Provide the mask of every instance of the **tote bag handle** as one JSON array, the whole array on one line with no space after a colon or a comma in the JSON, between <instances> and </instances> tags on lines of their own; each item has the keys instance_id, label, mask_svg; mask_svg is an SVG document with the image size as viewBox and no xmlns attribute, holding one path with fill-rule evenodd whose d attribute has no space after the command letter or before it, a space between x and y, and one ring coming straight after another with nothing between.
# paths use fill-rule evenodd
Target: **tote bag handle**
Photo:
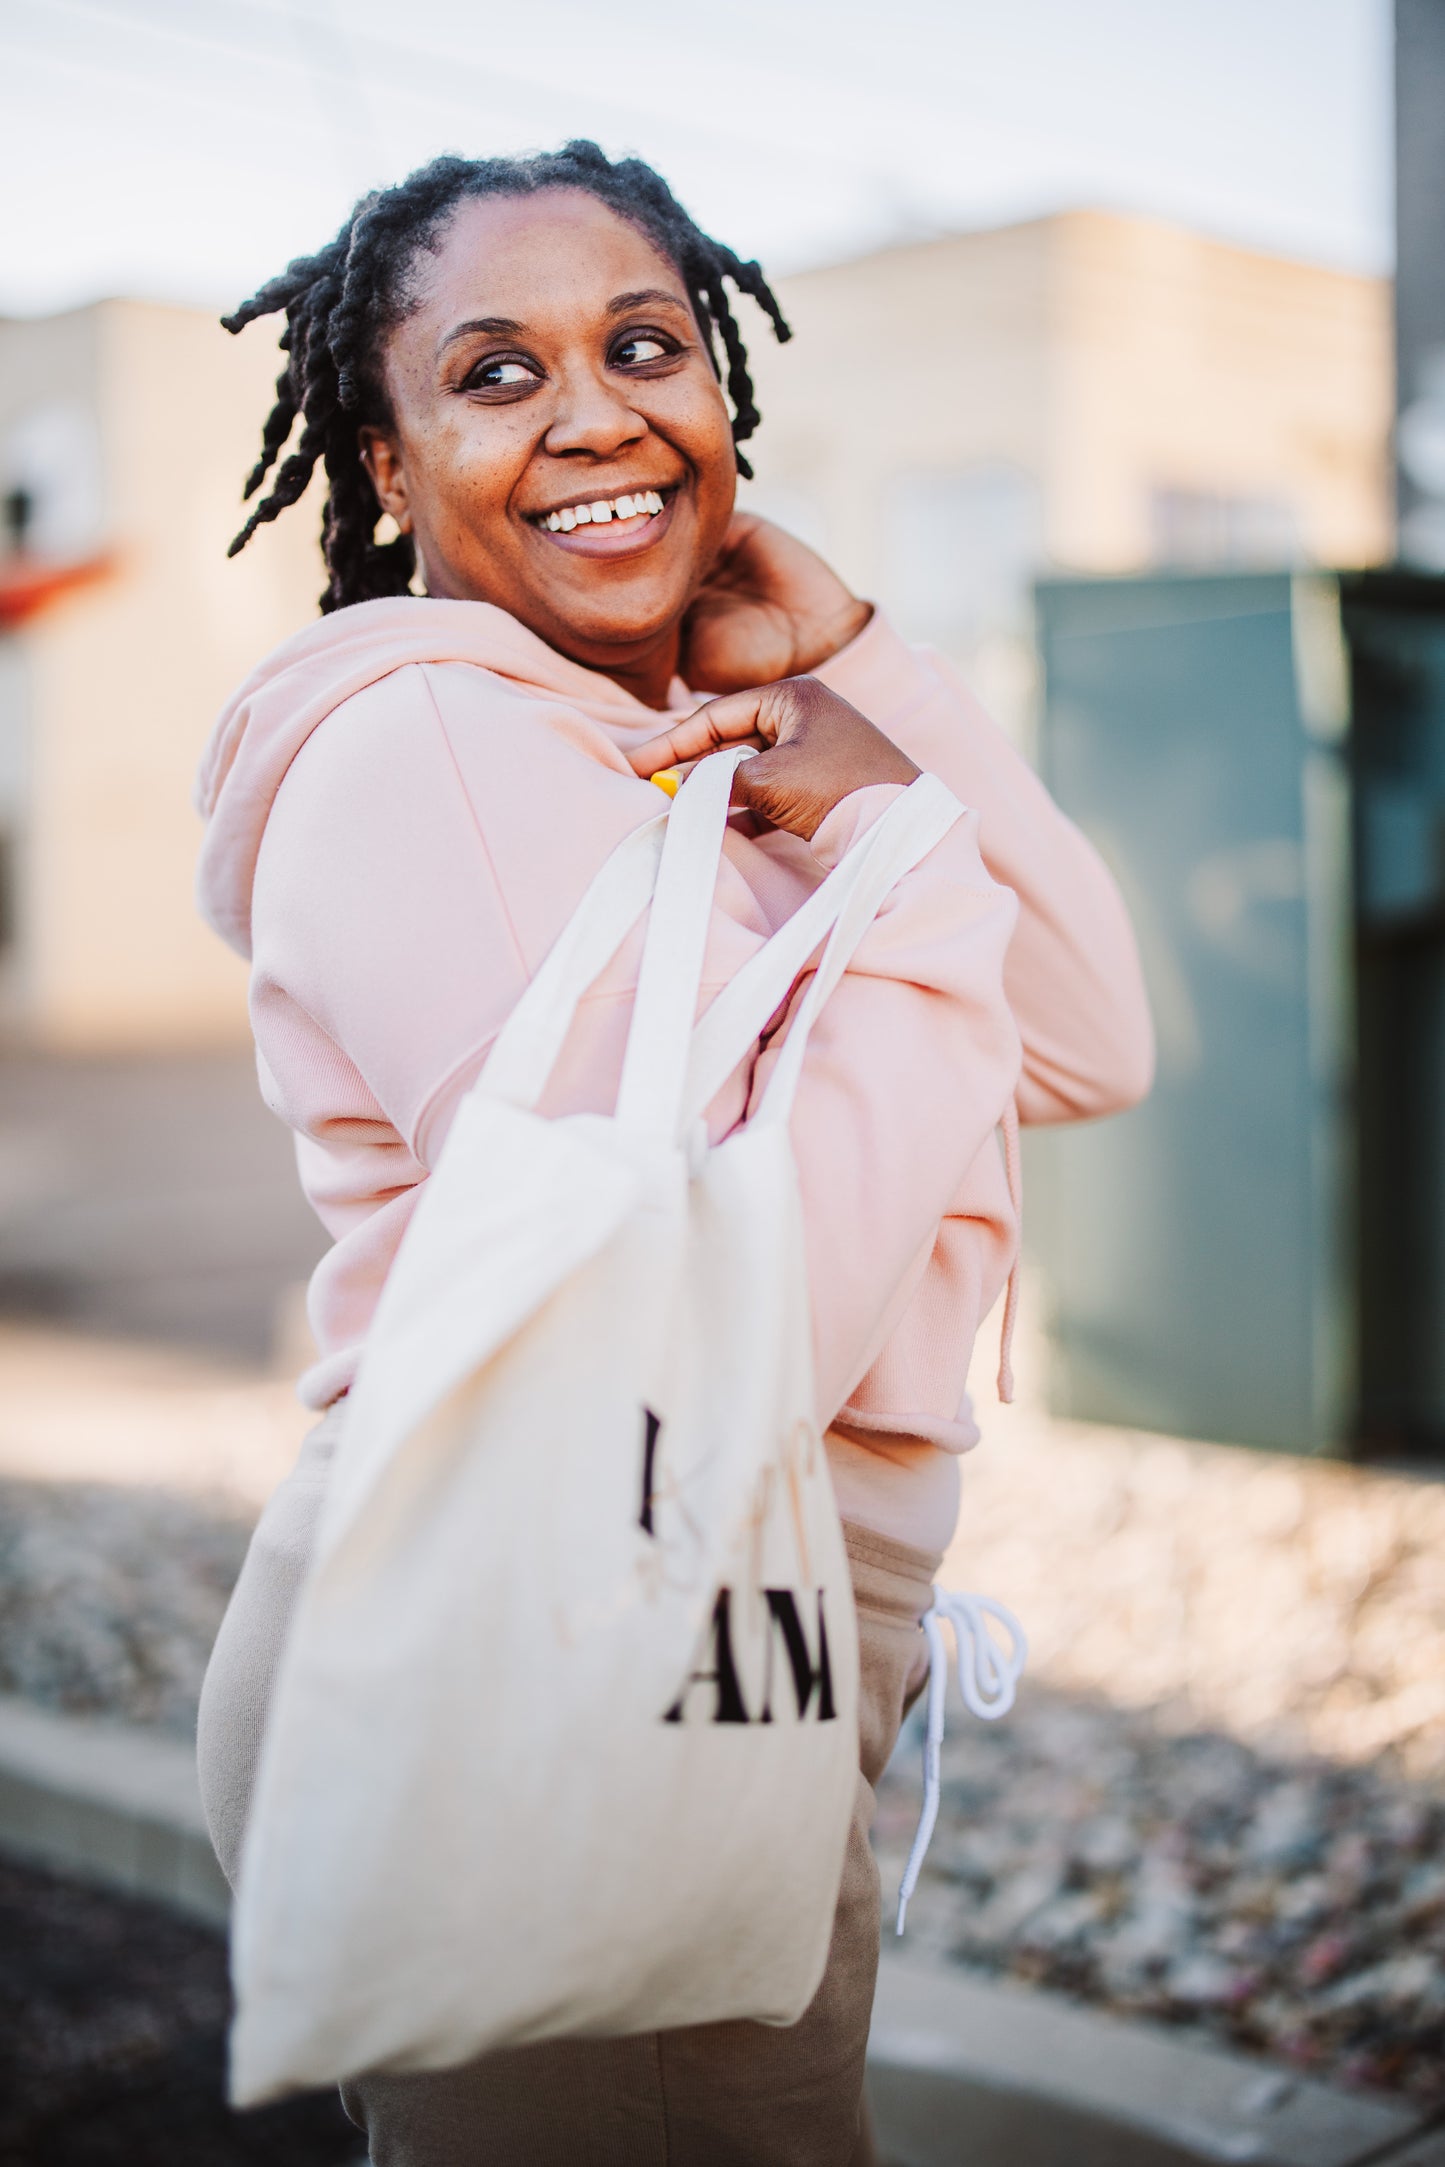
<instances>
[{"instance_id":1,"label":"tote bag handle","mask_svg":"<svg viewBox=\"0 0 1445 2167\"><path fill-rule=\"evenodd\" d=\"M581 999L610 962L652 899L668 826L668 814L662 813L635 829L614 850L586 888L583 897L501 1027L473 1087L477 1092L527 1111L535 1107L557 1061Z\"/></svg>"},{"instance_id":2,"label":"tote bag handle","mask_svg":"<svg viewBox=\"0 0 1445 2167\"><path fill-rule=\"evenodd\" d=\"M643 1133L680 1138L759 1038L820 942L828 945L785 1041L785 1049L754 1118L788 1119L811 1029L892 887L933 849L966 810L936 777L922 774L908 787L796 912L717 996L694 1028L733 777L747 749L728 749L699 762L674 800L657 883L616 1109L618 1122Z\"/></svg>"},{"instance_id":3,"label":"tote bag handle","mask_svg":"<svg viewBox=\"0 0 1445 2167\"><path fill-rule=\"evenodd\" d=\"M695 768L667 812L631 832L605 862L500 1030L474 1089L529 1111L539 1101L584 995L615 954L649 903L653 901L615 1115L633 1131L677 1138L691 1126L761 1035L811 956L827 942L756 1116L787 1119L813 1024L892 887L939 842L965 810L936 777L921 775L712 1002L700 1023L694 1023L734 772L748 748L714 753Z\"/></svg>"},{"instance_id":4,"label":"tote bag handle","mask_svg":"<svg viewBox=\"0 0 1445 2167\"><path fill-rule=\"evenodd\" d=\"M674 1139L680 1130L680 1115L734 776L742 760L752 756L750 748L729 748L706 757L692 770L673 800L654 895L615 1110L618 1125L638 1133Z\"/></svg>"},{"instance_id":5,"label":"tote bag handle","mask_svg":"<svg viewBox=\"0 0 1445 2167\"><path fill-rule=\"evenodd\" d=\"M825 939L828 944L784 1042L784 1050L754 1117L788 1118L809 1036L817 1018L891 889L941 841L966 810L938 778L926 773L918 776L777 932L718 993L693 1032L682 1108L684 1128L700 1117L782 1005L802 970Z\"/></svg>"},{"instance_id":6,"label":"tote bag handle","mask_svg":"<svg viewBox=\"0 0 1445 2167\"><path fill-rule=\"evenodd\" d=\"M712 756L695 767L667 811L625 837L601 868L500 1030L474 1088L527 1111L540 1099L583 997L617 952L646 907L652 903L615 1116L632 1129L667 1134L674 1128L697 1002L733 774L750 749L736 748Z\"/></svg>"}]
</instances>

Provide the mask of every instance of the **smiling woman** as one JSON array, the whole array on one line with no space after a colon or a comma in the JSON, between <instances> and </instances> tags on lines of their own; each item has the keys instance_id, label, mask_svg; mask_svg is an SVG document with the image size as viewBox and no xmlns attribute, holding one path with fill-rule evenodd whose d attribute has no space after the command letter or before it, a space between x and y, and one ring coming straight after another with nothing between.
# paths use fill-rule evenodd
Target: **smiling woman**
<instances>
[{"instance_id":1,"label":"smiling woman","mask_svg":"<svg viewBox=\"0 0 1445 2167\"><path fill-rule=\"evenodd\" d=\"M780 340L791 334L760 268L700 232L656 173L636 159L612 164L592 143L522 161L439 159L398 186L363 201L333 244L292 266L225 321L232 331L284 309L289 357L246 494L259 490L300 418L303 434L231 548L302 496L319 461L331 484L322 527L329 576L322 611L409 591L419 569L429 596L493 601L557 648L662 706L674 670L721 691L808 670L851 638L869 614L812 553L733 509L736 475L751 473L740 449L760 419L727 283L759 302ZM401 529L390 543L375 540L383 512ZM683 611L698 601L685 655ZM726 358L726 399L716 345Z\"/></svg>"},{"instance_id":2,"label":"smiling woman","mask_svg":"<svg viewBox=\"0 0 1445 2167\"><path fill-rule=\"evenodd\" d=\"M764 748L739 766L702 966L702 1005L727 988L926 768L990 821L987 866L969 813L897 884L816 1018L789 1123L806 1243L816 1415L850 1558L861 1666L856 1800L825 1973L800 2022L695 2025L629 2039L551 2039L420 2074L368 2070L343 2088L379 2167L467 2167L478 2159L624 2167L859 2167L871 2158L861 2088L879 1931L879 1889L868 1843L875 1784L926 1664L920 1621L958 1508L957 1455L976 1439L964 1386L976 1327L1008 1282L1017 1244L1016 1163L999 1125L1106 1111L1144 1088L1149 1034L1128 927L1109 878L1024 765L932 657L909 649L811 550L733 503L757 410L729 284L787 330L761 271L700 232L651 168L576 143L524 162L443 160L361 204L333 244L293 265L228 321L232 329L284 310L286 363L247 495L277 475L232 550L327 472L323 617L260 664L218 720L202 769L202 908L251 963L252 1013L267 1100L296 1132L303 1183L335 1240L309 1291L319 1357L300 1389L323 1418L262 1520L207 1673L198 1740L207 1819L228 1874L238 1865L270 1685L309 1560L334 1453L346 1454L347 1398L393 1262L453 1123L505 1024L615 848L659 813L654 772L745 740ZM617 1097L643 946L635 927L582 1000L539 1108L546 1115L610 1113ZM714 1144L750 1120L783 1044L797 988L706 1110ZM487 1740L507 1783L508 1739Z\"/></svg>"},{"instance_id":3,"label":"smiling woman","mask_svg":"<svg viewBox=\"0 0 1445 2167\"><path fill-rule=\"evenodd\" d=\"M383 417L363 425L358 438L378 504L414 542L429 594L494 602L581 663L602 668L660 706L676 669L682 615L724 539L733 510L736 458L727 407L683 279L642 231L579 188L558 188L536 197L464 199L412 277L410 314L389 334L378 375ZM635 509L634 496L657 499L658 510Z\"/></svg>"}]
</instances>

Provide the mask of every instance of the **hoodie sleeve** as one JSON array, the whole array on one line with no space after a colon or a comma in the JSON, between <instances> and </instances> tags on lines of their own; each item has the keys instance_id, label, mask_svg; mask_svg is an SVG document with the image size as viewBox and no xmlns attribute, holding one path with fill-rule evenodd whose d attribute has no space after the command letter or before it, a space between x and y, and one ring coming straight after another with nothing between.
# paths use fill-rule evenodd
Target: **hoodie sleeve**
<instances>
[{"instance_id":1,"label":"hoodie sleeve","mask_svg":"<svg viewBox=\"0 0 1445 2167\"><path fill-rule=\"evenodd\" d=\"M983 857L991 874L1018 896L1019 920L1005 968L1005 984L1022 1039L1023 1063L1018 1094L1018 1116L1029 1123L1061 1122L1119 1111L1146 1095L1154 1073L1152 1027L1133 932L1116 885L1092 846L1059 810L1042 783L940 656L904 642L881 612L859 636L815 672L819 679L862 710L922 767L937 775L980 815Z\"/></svg>"}]
</instances>

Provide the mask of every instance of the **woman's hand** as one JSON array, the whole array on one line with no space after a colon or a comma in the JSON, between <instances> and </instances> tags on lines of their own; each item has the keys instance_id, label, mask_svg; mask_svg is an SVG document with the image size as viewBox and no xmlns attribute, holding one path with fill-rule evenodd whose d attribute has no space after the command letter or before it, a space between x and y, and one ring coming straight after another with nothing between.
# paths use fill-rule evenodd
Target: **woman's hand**
<instances>
[{"instance_id":1,"label":"woman's hand","mask_svg":"<svg viewBox=\"0 0 1445 2167\"><path fill-rule=\"evenodd\" d=\"M643 776L700 758L727 745L760 741L767 749L740 765L732 786L731 800L769 823L809 839L840 800L856 790L878 784L909 785L921 770L858 710L810 677L799 677L724 696L705 705L670 730L628 751L632 766Z\"/></svg>"},{"instance_id":2,"label":"woman's hand","mask_svg":"<svg viewBox=\"0 0 1445 2167\"><path fill-rule=\"evenodd\" d=\"M869 621L871 606L858 600L818 555L786 531L753 514L738 512L733 516L718 558L684 619L680 671L686 683L723 694L808 673L855 637Z\"/></svg>"}]
</instances>

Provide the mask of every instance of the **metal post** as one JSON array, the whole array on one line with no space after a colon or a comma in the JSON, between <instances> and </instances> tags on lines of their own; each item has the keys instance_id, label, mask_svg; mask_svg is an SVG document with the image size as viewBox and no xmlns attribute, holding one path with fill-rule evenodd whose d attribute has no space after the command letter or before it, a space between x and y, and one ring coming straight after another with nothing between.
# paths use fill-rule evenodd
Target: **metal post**
<instances>
[{"instance_id":1,"label":"metal post","mask_svg":"<svg viewBox=\"0 0 1445 2167\"><path fill-rule=\"evenodd\" d=\"M1395 0L1396 196L1397 249L1396 318L1397 431L1396 474L1400 556L1405 562L1427 569L1445 569L1445 0Z\"/></svg>"}]
</instances>

